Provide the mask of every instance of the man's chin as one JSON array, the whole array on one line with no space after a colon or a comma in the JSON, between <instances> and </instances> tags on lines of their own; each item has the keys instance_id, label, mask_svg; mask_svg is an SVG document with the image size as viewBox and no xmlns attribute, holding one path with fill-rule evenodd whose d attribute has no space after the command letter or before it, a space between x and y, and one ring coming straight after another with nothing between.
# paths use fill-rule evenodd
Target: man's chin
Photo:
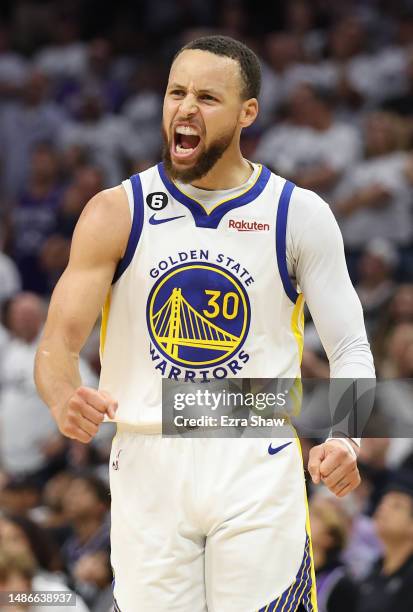
<instances>
[{"instance_id":1,"label":"man's chin","mask_svg":"<svg viewBox=\"0 0 413 612\"><path fill-rule=\"evenodd\" d=\"M223 137L206 148L204 145L194 152L194 155L183 156L175 155L171 151L170 146L165 142L162 153L162 156L166 172L172 180L178 180L184 183L191 183L201 179L207 175L226 151L232 140L232 134Z\"/></svg>"},{"instance_id":2,"label":"man's chin","mask_svg":"<svg viewBox=\"0 0 413 612\"><path fill-rule=\"evenodd\" d=\"M200 178L207 173L200 167L199 161L201 157L201 153L185 158L181 158L174 155L168 150L168 154L164 154L163 157L165 168L169 176L173 180L177 180L183 183L189 183Z\"/></svg>"}]
</instances>

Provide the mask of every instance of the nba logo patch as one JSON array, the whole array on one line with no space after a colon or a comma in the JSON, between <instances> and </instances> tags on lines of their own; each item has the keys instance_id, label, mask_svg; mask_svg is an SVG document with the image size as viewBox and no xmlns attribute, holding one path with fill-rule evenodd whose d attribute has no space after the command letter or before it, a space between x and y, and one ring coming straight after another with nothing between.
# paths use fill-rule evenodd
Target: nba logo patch
<instances>
[{"instance_id":1,"label":"nba logo patch","mask_svg":"<svg viewBox=\"0 0 413 612\"><path fill-rule=\"evenodd\" d=\"M119 450L116 455L116 457L112 462L112 469L116 471L120 470L119 469L119 458L122 451L123 450Z\"/></svg>"}]
</instances>

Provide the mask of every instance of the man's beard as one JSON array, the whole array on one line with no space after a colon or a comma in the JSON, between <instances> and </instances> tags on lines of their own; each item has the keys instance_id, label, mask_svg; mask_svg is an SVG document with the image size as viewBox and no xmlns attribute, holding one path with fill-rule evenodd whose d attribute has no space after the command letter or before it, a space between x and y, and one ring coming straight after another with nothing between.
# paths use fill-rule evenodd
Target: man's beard
<instances>
[{"instance_id":1,"label":"man's beard","mask_svg":"<svg viewBox=\"0 0 413 612\"><path fill-rule=\"evenodd\" d=\"M177 180L183 183L191 183L204 177L212 169L228 148L233 139L235 130L228 132L220 138L214 141L202 152L193 166L181 170L175 167L172 161L170 150L170 145L165 131L163 128L163 136L164 142L162 152L162 159L168 176L173 180Z\"/></svg>"}]
</instances>

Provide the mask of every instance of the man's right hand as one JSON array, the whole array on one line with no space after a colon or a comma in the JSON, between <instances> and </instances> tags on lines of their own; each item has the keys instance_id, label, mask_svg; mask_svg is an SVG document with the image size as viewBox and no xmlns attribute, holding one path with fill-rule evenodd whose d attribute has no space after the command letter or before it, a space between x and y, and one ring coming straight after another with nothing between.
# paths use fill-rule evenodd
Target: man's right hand
<instances>
[{"instance_id":1,"label":"man's right hand","mask_svg":"<svg viewBox=\"0 0 413 612\"><path fill-rule=\"evenodd\" d=\"M107 392L81 386L73 394L66 403L63 408L57 411L55 416L59 429L64 436L78 440L84 443L88 443L97 433L100 425L103 420L106 413L110 419L114 419L117 408L117 403Z\"/></svg>"}]
</instances>

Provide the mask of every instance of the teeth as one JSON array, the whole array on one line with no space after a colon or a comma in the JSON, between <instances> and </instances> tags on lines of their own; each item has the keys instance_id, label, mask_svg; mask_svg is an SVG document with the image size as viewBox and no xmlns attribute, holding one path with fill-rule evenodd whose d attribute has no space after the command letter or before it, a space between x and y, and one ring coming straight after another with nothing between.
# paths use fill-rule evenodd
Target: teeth
<instances>
[{"instance_id":1,"label":"teeth","mask_svg":"<svg viewBox=\"0 0 413 612\"><path fill-rule=\"evenodd\" d=\"M189 135L198 135L196 130L190 126L178 126L176 129L176 133L180 134Z\"/></svg>"},{"instance_id":2,"label":"teeth","mask_svg":"<svg viewBox=\"0 0 413 612\"><path fill-rule=\"evenodd\" d=\"M194 148L185 148L183 147L179 144L177 144L176 147L176 152L179 153L183 153L183 152L188 154L193 151L194 151Z\"/></svg>"}]
</instances>

